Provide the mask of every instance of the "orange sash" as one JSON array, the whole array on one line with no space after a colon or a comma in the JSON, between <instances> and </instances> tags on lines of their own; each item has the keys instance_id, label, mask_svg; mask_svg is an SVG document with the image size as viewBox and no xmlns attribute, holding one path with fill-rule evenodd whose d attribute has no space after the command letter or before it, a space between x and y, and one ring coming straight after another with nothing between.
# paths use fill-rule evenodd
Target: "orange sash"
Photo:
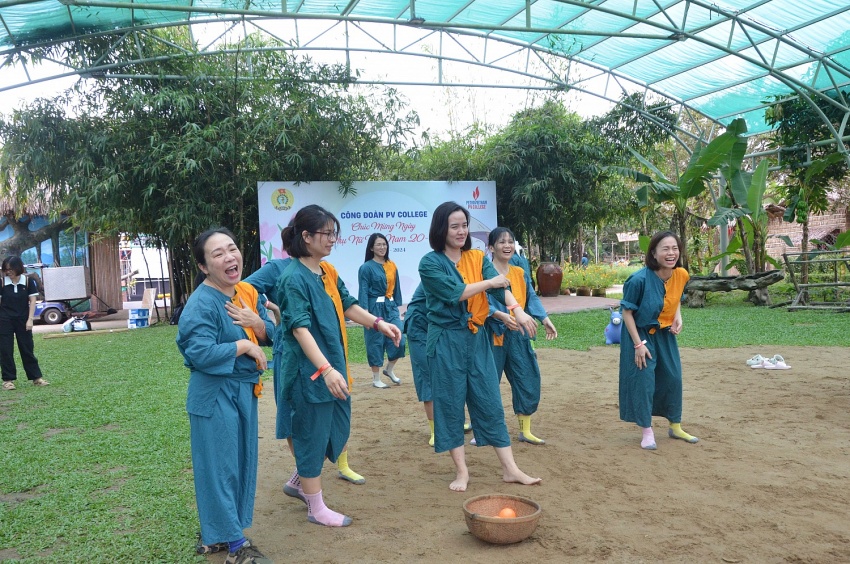
<instances>
[{"instance_id":1,"label":"orange sash","mask_svg":"<svg viewBox=\"0 0 850 564\"><path fill-rule=\"evenodd\" d=\"M235 287L236 292L230 301L239 308L243 307L242 303L244 302L250 310L257 314L259 313L256 306L258 298L258 293L252 285L246 282L240 281ZM258 340L253 329L249 327L243 327L247 337L253 344L259 345ZM263 383L261 375L254 387L254 395L258 398L262 397ZM257 362L257 368L262 371L259 362Z\"/></svg>"},{"instance_id":2,"label":"orange sash","mask_svg":"<svg viewBox=\"0 0 850 564\"><path fill-rule=\"evenodd\" d=\"M466 284L482 281L483 260L484 256L483 252L476 250L471 250L462 252L457 268ZM477 333L478 329L484 322L489 314L489 305L486 292L480 292L467 300L467 308L472 317L468 321L468 327L473 334Z\"/></svg>"},{"instance_id":3,"label":"orange sash","mask_svg":"<svg viewBox=\"0 0 850 564\"><path fill-rule=\"evenodd\" d=\"M344 312L342 308L341 296L338 289L338 273L334 266L327 262L322 261L320 265L325 274L322 278L325 291L333 301L340 327L343 343L347 374L346 375L350 393L353 385L353 380L350 374L348 355L347 332L346 330Z\"/></svg>"},{"instance_id":4,"label":"orange sash","mask_svg":"<svg viewBox=\"0 0 850 564\"><path fill-rule=\"evenodd\" d=\"M509 265L509 270L507 277L511 286L511 292L516 299L520 307L524 310L527 302L527 289L524 271L521 267L513 265ZM493 335L493 346L503 346L504 338L504 333L501 335ZM513 316L513 310L508 313Z\"/></svg>"},{"instance_id":5,"label":"orange sash","mask_svg":"<svg viewBox=\"0 0 850 564\"><path fill-rule=\"evenodd\" d=\"M386 260L382 266L384 270L387 282L387 289L385 295L386 299L393 299L394 292L395 288L397 269L396 265L391 260Z\"/></svg>"},{"instance_id":6,"label":"orange sash","mask_svg":"<svg viewBox=\"0 0 850 564\"><path fill-rule=\"evenodd\" d=\"M687 271L683 268L675 268L671 276L665 283L665 292L664 305L658 319L661 328L671 327L680 303L684 288L690 277Z\"/></svg>"}]
</instances>

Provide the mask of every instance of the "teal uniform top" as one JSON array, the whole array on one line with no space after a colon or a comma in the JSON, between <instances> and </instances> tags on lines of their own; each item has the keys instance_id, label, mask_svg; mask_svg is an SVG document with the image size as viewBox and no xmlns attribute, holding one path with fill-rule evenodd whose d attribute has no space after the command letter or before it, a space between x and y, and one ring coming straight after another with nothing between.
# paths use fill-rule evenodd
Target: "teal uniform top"
<instances>
[{"instance_id":1,"label":"teal uniform top","mask_svg":"<svg viewBox=\"0 0 850 564\"><path fill-rule=\"evenodd\" d=\"M282 397L290 400L295 379L299 379L307 402L314 403L336 401L334 397L327 388L322 377L310 380L317 369L306 356L292 333L294 329L304 327L308 329L329 363L345 377L348 373L341 331L336 309L323 284L322 278L296 259L287 266L279 280L273 295L280 300L284 340L283 387ZM338 277L337 286L341 298L343 311L358 303L356 298L349 294L342 279Z\"/></svg>"},{"instance_id":2,"label":"teal uniform top","mask_svg":"<svg viewBox=\"0 0 850 564\"><path fill-rule=\"evenodd\" d=\"M211 416L218 393L226 379L257 383L262 372L257 368L255 360L247 355L236 356L236 341L248 338L242 327L235 325L225 309L225 304L231 301L230 297L205 284L201 284L191 295L184 308L178 325L177 346L184 359L184 364L190 371L186 408L189 413L202 416ZM268 317L266 308L258 301L257 309L266 326L267 336L273 334L275 327Z\"/></svg>"}]
</instances>

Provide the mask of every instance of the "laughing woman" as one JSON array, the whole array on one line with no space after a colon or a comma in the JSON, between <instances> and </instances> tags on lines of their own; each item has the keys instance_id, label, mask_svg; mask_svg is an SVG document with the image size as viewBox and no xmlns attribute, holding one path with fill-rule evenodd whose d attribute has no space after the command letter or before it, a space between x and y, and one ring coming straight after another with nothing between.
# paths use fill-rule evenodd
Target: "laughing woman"
<instances>
[{"instance_id":1,"label":"laughing woman","mask_svg":"<svg viewBox=\"0 0 850 564\"><path fill-rule=\"evenodd\" d=\"M621 303L623 322L626 330L621 335L619 378L620 418L625 421L636 423L642 430L641 448L654 451L657 447L652 427L652 416L662 416L669 420L668 436L694 444L700 440L681 429L682 403L682 368L676 337L682 330L681 299L690 274L681 266L680 255L681 243L677 235L668 231L655 234L651 239L645 259L645 267L631 275L624 284Z\"/></svg>"},{"instance_id":2,"label":"laughing woman","mask_svg":"<svg viewBox=\"0 0 850 564\"><path fill-rule=\"evenodd\" d=\"M389 259L388 239L381 233L373 233L368 240L364 263L359 270L359 286L358 303L370 313L402 330L402 323L398 308L402 301L401 292L396 264ZM394 367L397 361L405 355L405 344L403 339L397 347L391 339L365 326L364 335L368 361L372 371L373 386L377 388L388 388L381 380L380 374L385 353L388 361L383 373L397 386L402 382L394 373Z\"/></svg>"},{"instance_id":3,"label":"laughing woman","mask_svg":"<svg viewBox=\"0 0 850 564\"><path fill-rule=\"evenodd\" d=\"M536 354L532 346L533 337L519 332L516 319L500 302L490 297L490 313L486 326L492 337L492 349L497 372L500 376L504 372L511 386L513 408L519 423L519 441L542 446L546 442L531 433L531 417L537 410L541 393L541 376ZM557 331L533 289L530 278L522 267L512 265L511 260L515 255L515 241L513 233L507 228L497 227L489 234L489 246L496 271L508 278L512 293L523 310L543 324L547 340L557 339Z\"/></svg>"},{"instance_id":4,"label":"laughing woman","mask_svg":"<svg viewBox=\"0 0 850 564\"><path fill-rule=\"evenodd\" d=\"M334 215L317 205L310 205L300 209L281 235L284 248L293 259L278 281L275 295L280 302L283 337L282 401L289 401L292 409L292 438L303 497L307 504L309 521L326 526L348 526L352 519L330 509L323 502L321 473L325 457L335 463L345 455L344 449L350 434L351 406L345 317L391 338L397 346L402 336L399 329L359 307L332 265L322 260L330 254L338 238L340 226Z\"/></svg>"},{"instance_id":5,"label":"laughing woman","mask_svg":"<svg viewBox=\"0 0 850 564\"><path fill-rule=\"evenodd\" d=\"M514 312L520 330L532 335L536 330L536 321L523 311L507 287L510 281L504 276L499 274L481 250L472 250L469 228L469 211L454 202L444 202L433 212L428 241L433 251L421 258L419 272L426 299L428 313L427 354L431 380L434 415L436 452L450 451L456 470L456 476L449 486L452 491L466 491L469 480L464 447L464 403L468 408L477 446L494 446L502 469L504 481L529 485L539 483L541 479L530 477L519 469L514 459L507 430L499 387L499 379L483 325L489 312L488 292Z\"/></svg>"},{"instance_id":6,"label":"laughing woman","mask_svg":"<svg viewBox=\"0 0 850 564\"><path fill-rule=\"evenodd\" d=\"M229 553L226 562L253 563L270 563L242 532L252 524L258 461L258 397L262 387L260 378L267 365L267 359L259 343L267 344L274 328L253 287L241 280L243 260L232 233L223 227L202 232L193 245L194 258L206 278L191 295L179 320L177 345L190 372L186 408L189 414L191 447L196 499L201 529L198 552L214 552L226 547ZM250 310L250 323L234 323L228 309L236 307Z\"/></svg>"}]
</instances>

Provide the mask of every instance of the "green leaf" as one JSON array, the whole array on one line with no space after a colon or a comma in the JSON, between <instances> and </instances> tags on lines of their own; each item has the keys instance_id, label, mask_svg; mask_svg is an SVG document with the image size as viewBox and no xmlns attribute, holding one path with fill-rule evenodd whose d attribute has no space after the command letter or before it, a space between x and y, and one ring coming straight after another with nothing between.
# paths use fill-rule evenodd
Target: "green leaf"
<instances>
[{"instance_id":1,"label":"green leaf","mask_svg":"<svg viewBox=\"0 0 850 564\"><path fill-rule=\"evenodd\" d=\"M796 215L796 208L800 200L800 195L796 193L792 198L787 207L783 215L783 221L788 222L794 222Z\"/></svg>"},{"instance_id":2,"label":"green leaf","mask_svg":"<svg viewBox=\"0 0 850 564\"><path fill-rule=\"evenodd\" d=\"M739 234L736 234L729 242L727 246L727 252L732 252L737 251L743 247L743 243Z\"/></svg>"},{"instance_id":3,"label":"green leaf","mask_svg":"<svg viewBox=\"0 0 850 564\"><path fill-rule=\"evenodd\" d=\"M826 157L813 161L806 171L804 178L804 183L809 184L813 178L819 175L830 166L844 160L844 155L840 153L832 153Z\"/></svg>"},{"instance_id":4,"label":"green leaf","mask_svg":"<svg viewBox=\"0 0 850 564\"><path fill-rule=\"evenodd\" d=\"M836 237L835 248L839 249L850 246L850 231L846 231L837 235Z\"/></svg>"},{"instance_id":5,"label":"green leaf","mask_svg":"<svg viewBox=\"0 0 850 564\"><path fill-rule=\"evenodd\" d=\"M631 179L637 182L644 183L652 183L653 178L635 169L618 166L607 166L605 170Z\"/></svg>"},{"instance_id":6,"label":"green leaf","mask_svg":"<svg viewBox=\"0 0 850 564\"><path fill-rule=\"evenodd\" d=\"M763 207L763 196L766 189L769 163L766 159L759 163L752 175L746 199L746 204L750 211L752 216L757 219L765 214Z\"/></svg>"},{"instance_id":7,"label":"green leaf","mask_svg":"<svg viewBox=\"0 0 850 564\"><path fill-rule=\"evenodd\" d=\"M639 247L643 253L648 252L651 237L646 235L639 235L638 244L639 242Z\"/></svg>"},{"instance_id":8,"label":"green leaf","mask_svg":"<svg viewBox=\"0 0 850 564\"><path fill-rule=\"evenodd\" d=\"M668 180L665 175L645 158L636 151L630 148L629 149L630 151L637 160L642 164L649 169L655 174L658 179L666 181Z\"/></svg>"},{"instance_id":9,"label":"green leaf","mask_svg":"<svg viewBox=\"0 0 850 564\"><path fill-rule=\"evenodd\" d=\"M715 226L725 226L730 222L735 220L738 218L746 215L747 211L741 208L726 208L720 207L713 217L708 220L708 225Z\"/></svg>"},{"instance_id":10,"label":"green leaf","mask_svg":"<svg viewBox=\"0 0 850 564\"><path fill-rule=\"evenodd\" d=\"M690 198L698 195L705 189L707 180L725 162L729 162L730 154L739 142L739 135L746 131L746 126L742 119L735 119L729 126L725 132L714 139L702 150L694 153L692 160L687 169L680 178L678 184L682 188L682 193L685 198Z\"/></svg>"},{"instance_id":11,"label":"green leaf","mask_svg":"<svg viewBox=\"0 0 850 564\"><path fill-rule=\"evenodd\" d=\"M730 190L735 202L738 206L745 207L747 206L747 198L752 178L752 174L745 171L737 170L729 181L730 185Z\"/></svg>"}]
</instances>

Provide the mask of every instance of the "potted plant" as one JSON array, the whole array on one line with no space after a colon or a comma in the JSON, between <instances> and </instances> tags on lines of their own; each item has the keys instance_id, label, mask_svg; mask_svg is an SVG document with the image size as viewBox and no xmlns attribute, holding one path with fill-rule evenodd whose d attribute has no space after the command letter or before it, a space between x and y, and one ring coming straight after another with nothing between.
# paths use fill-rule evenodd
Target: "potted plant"
<instances>
[{"instance_id":1,"label":"potted plant","mask_svg":"<svg viewBox=\"0 0 850 564\"><path fill-rule=\"evenodd\" d=\"M562 286L580 296L589 296L591 291L588 282L587 269L576 266L572 264L565 265Z\"/></svg>"}]
</instances>

